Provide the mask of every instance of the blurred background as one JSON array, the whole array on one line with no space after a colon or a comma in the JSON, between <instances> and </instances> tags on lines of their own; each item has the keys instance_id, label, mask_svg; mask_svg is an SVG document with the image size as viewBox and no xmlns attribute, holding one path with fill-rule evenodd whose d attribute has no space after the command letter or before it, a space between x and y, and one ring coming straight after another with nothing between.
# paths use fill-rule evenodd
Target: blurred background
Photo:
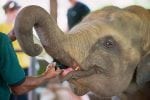
<instances>
[{"instance_id":1,"label":"blurred background","mask_svg":"<svg viewBox=\"0 0 150 100\"><path fill-rule=\"evenodd\" d=\"M42 86L32 91L27 94L17 97L12 96L11 100L90 100L90 95L87 95L80 97L77 96L72 93L69 86L69 83L66 82L62 83L59 82L59 79L55 78L57 79L51 80L49 84L45 84ZM72 6L69 0L57 0L57 3L56 0L12 0L17 3L17 5L21 7L19 10L20 10L25 7L31 5L36 5L40 6L46 10L50 13L50 12L54 14L55 18L56 19L59 26L63 31L67 31L69 30L68 19L68 9ZM86 5L87 7L91 12L102 8L106 6L112 5L117 6L121 8L123 8L130 5L139 5L144 7L148 9L150 9L150 0L77 0L80 2ZM27 75L38 75L42 73L45 69L46 68L42 66L47 66L48 63L46 61L36 58L31 58L29 57L21 51L21 49L16 42L15 44L14 42L14 47L17 53L17 55L20 60L20 62ZM6 4L11 0L0 0L0 25L6 22L7 18L7 15L3 7ZM2 26L1 28L0 26L0 31L3 30ZM11 30L10 26L8 31ZM10 5L10 7L12 6L14 5ZM114 100L118 100L117 98ZM50 11L54 10L53 11L53 12Z\"/></svg>"},{"instance_id":2,"label":"blurred background","mask_svg":"<svg viewBox=\"0 0 150 100\"><path fill-rule=\"evenodd\" d=\"M114 5L122 8L130 5L140 5L146 8L150 8L150 0L77 0L80 1L86 4L91 10L92 11L97 10L95 9L99 9L105 6L112 5ZM61 29L65 31L67 30L67 16L66 18L68 7L69 9L70 5L68 1L69 0L58 0L58 19L57 17L58 21L58 24ZM20 7L24 7L30 5L38 5L44 8L49 12L50 10L50 5L49 1L51 0L14 0L17 2L22 6ZM5 15L3 10L2 7L8 0L0 0L1 4L0 2L0 23L4 21L5 19Z\"/></svg>"}]
</instances>

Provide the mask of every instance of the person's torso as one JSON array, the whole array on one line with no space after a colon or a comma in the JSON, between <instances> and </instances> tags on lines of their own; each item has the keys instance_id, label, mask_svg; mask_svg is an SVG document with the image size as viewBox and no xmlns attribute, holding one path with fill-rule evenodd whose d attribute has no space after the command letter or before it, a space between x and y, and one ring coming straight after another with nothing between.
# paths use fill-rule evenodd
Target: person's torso
<instances>
[{"instance_id":1,"label":"person's torso","mask_svg":"<svg viewBox=\"0 0 150 100\"><path fill-rule=\"evenodd\" d=\"M0 75L0 100L9 100L10 96L11 93L9 88L7 84L1 77Z\"/></svg>"},{"instance_id":2,"label":"person's torso","mask_svg":"<svg viewBox=\"0 0 150 100\"><path fill-rule=\"evenodd\" d=\"M82 14L84 10L85 8L86 10L86 6L83 4L79 2L75 5L75 6L69 9L67 14L68 18L68 21L69 27L73 27L74 26L81 21L83 17Z\"/></svg>"},{"instance_id":3,"label":"person's torso","mask_svg":"<svg viewBox=\"0 0 150 100\"><path fill-rule=\"evenodd\" d=\"M24 53L22 51L19 45L18 41L15 41L12 43L15 50L16 52L17 50L17 56L19 60L19 62L22 67L23 68L27 68L29 66L30 60L29 62L29 57ZM0 32L7 34L8 33L12 30L13 26L13 24L2 23L1 25L0 23Z\"/></svg>"}]
</instances>

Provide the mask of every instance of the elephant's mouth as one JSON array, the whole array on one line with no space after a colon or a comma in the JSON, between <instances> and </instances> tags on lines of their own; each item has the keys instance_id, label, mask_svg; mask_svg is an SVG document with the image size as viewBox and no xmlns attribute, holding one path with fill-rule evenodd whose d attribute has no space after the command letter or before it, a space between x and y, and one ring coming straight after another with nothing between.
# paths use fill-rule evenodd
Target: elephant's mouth
<instances>
[{"instance_id":1,"label":"elephant's mouth","mask_svg":"<svg viewBox=\"0 0 150 100\"><path fill-rule=\"evenodd\" d=\"M69 67L63 68L62 79L62 81L68 81L74 79L78 79L74 77L78 75L73 75L76 73L82 70L80 66L77 64L73 64L73 65Z\"/></svg>"},{"instance_id":2,"label":"elephant's mouth","mask_svg":"<svg viewBox=\"0 0 150 100\"><path fill-rule=\"evenodd\" d=\"M83 68L79 66L81 65L74 63L76 64L72 64L74 65L65 69L63 69L64 71L62 74L63 78L62 76L62 81L77 80L81 78L87 77L93 75L94 74L98 74L102 72L102 71L101 67L95 66L93 66L93 67L86 70L82 69Z\"/></svg>"},{"instance_id":3,"label":"elephant's mouth","mask_svg":"<svg viewBox=\"0 0 150 100\"><path fill-rule=\"evenodd\" d=\"M82 79L84 78L92 75L95 74L95 70L97 69L93 68L89 70L83 70L79 65L75 64L74 65L66 69L64 69L64 73L63 71L61 81L68 81L70 84L72 89L75 94L81 96L87 93L88 91L89 93L89 91L88 87L85 87L82 83Z\"/></svg>"},{"instance_id":4,"label":"elephant's mouth","mask_svg":"<svg viewBox=\"0 0 150 100\"><path fill-rule=\"evenodd\" d=\"M62 81L78 80L78 79L90 76L94 74L95 74L96 70L97 69L93 68L88 70L84 70L78 65L74 66L73 66L66 68L68 69L64 69L64 72L62 74L63 78L62 76Z\"/></svg>"},{"instance_id":5,"label":"elephant's mouth","mask_svg":"<svg viewBox=\"0 0 150 100\"><path fill-rule=\"evenodd\" d=\"M72 90L76 95L81 96L87 93L88 92L89 92L88 88L86 88L83 84L82 86L82 81L81 83L80 79L86 76L84 75L79 75L81 74L81 70L79 66L74 67L76 66L72 67L70 67L66 69L65 68L62 74L62 80L60 81L68 81L70 84Z\"/></svg>"}]
</instances>

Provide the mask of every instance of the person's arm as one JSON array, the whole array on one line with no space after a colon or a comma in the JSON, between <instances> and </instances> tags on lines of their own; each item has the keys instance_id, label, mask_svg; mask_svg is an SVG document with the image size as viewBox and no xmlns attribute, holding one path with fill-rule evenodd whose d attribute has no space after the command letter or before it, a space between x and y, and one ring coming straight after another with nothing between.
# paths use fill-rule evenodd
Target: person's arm
<instances>
[{"instance_id":1,"label":"person's arm","mask_svg":"<svg viewBox=\"0 0 150 100\"><path fill-rule=\"evenodd\" d=\"M49 65L46 71L47 72L44 72L41 76L37 77L31 77L33 76L29 77L26 77L25 81L20 85L15 86L11 86L11 91L12 89L13 93L19 95L27 92L37 87L42 84L43 84L48 81L52 78L53 78L60 73L61 73L61 69L60 71L59 69L55 71L55 64L50 64L52 65Z\"/></svg>"},{"instance_id":2,"label":"person's arm","mask_svg":"<svg viewBox=\"0 0 150 100\"><path fill-rule=\"evenodd\" d=\"M10 41L15 41L16 40L16 36L15 35L14 30L12 30L8 33L8 37L12 40Z\"/></svg>"},{"instance_id":3,"label":"person's arm","mask_svg":"<svg viewBox=\"0 0 150 100\"><path fill-rule=\"evenodd\" d=\"M30 91L30 90L35 88L43 83L47 82L50 79L54 77L60 73L61 73L61 70L59 69L55 71L55 67L54 69L55 64L49 66L47 69L41 76L37 77L25 77L24 71L23 70L20 66L16 55L11 43L10 39L5 35L4 34L0 34L0 75L3 80L11 87L12 91L16 94L21 94ZM50 68L51 67L53 68Z\"/></svg>"}]
</instances>

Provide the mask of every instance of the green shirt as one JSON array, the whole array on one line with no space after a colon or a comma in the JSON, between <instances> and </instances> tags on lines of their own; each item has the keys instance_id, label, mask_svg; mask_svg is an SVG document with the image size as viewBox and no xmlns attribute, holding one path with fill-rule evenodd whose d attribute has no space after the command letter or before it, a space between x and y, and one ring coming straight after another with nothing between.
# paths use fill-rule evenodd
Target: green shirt
<instances>
[{"instance_id":1,"label":"green shirt","mask_svg":"<svg viewBox=\"0 0 150 100\"><path fill-rule=\"evenodd\" d=\"M15 86L19 85L23 83L25 79L25 75L23 70L20 66L18 62L18 60L14 50L11 43L10 39L5 35L1 33L0 34L0 100L9 100L10 93L11 93L9 86Z\"/></svg>"}]
</instances>

